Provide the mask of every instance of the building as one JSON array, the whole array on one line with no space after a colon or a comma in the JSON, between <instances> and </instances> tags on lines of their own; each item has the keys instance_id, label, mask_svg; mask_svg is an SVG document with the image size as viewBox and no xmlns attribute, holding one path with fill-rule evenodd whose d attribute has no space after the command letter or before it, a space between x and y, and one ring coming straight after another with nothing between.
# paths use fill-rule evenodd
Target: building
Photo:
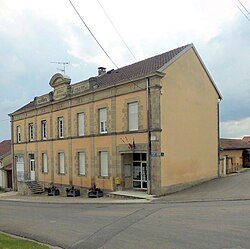
<instances>
[{"instance_id":1,"label":"building","mask_svg":"<svg viewBox=\"0 0 250 249\"><path fill-rule=\"evenodd\" d=\"M219 132L219 103L221 96L212 79L193 44L190 44L118 69L107 71L102 66L98 70L98 75L72 85L69 77L58 73L51 78L49 83L53 90L45 95L37 97L32 101L15 112L11 113L15 188L17 189L25 180L35 180L44 186L54 184L61 188L72 185L87 189L94 184L102 189L110 191L133 189L145 190L149 193L158 195L173 192L203 181L217 177L219 173L219 158L218 154Z\"/></svg>"},{"instance_id":2,"label":"building","mask_svg":"<svg viewBox=\"0 0 250 249\"><path fill-rule=\"evenodd\" d=\"M250 144L247 139L247 137L242 138L244 139L237 139L221 138L220 141L220 162L221 174L225 174L224 175L236 172L243 168L244 167L250 167Z\"/></svg>"},{"instance_id":3,"label":"building","mask_svg":"<svg viewBox=\"0 0 250 249\"><path fill-rule=\"evenodd\" d=\"M11 140L5 140L0 143L0 187L6 189L11 189L12 187L12 164L11 145Z\"/></svg>"}]
</instances>

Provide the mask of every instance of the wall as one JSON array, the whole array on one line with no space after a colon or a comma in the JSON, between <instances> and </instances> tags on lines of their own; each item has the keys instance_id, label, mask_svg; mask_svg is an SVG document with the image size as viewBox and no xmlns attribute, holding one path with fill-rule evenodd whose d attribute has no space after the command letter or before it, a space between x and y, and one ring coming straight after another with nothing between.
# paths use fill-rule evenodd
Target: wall
<instances>
[{"instance_id":1,"label":"wall","mask_svg":"<svg viewBox=\"0 0 250 249\"><path fill-rule=\"evenodd\" d=\"M243 166L243 161L242 156L243 150L241 149L237 149L239 150L224 150L220 152L220 164L221 174L225 174L224 170L224 156L227 156L226 165L226 173L228 174L236 172L242 168Z\"/></svg>"},{"instance_id":2,"label":"wall","mask_svg":"<svg viewBox=\"0 0 250 249\"><path fill-rule=\"evenodd\" d=\"M166 75L162 80L161 113L161 125L162 129L161 144L161 148L165 155L161 159L161 181L164 193L168 191L168 187L172 185L180 189L180 184L187 185L192 182L197 182L216 177L218 168L218 142L217 119L217 102L218 96L215 90L194 51L191 49L169 66L165 71Z\"/></svg>"},{"instance_id":3,"label":"wall","mask_svg":"<svg viewBox=\"0 0 250 249\"><path fill-rule=\"evenodd\" d=\"M36 165L36 179L47 187L52 183L60 187L72 185L87 188L91 187L94 183L99 187L106 190L113 190L115 187L115 178L122 176L123 167L121 157L122 152L133 152L128 147L128 143L136 142L136 150L143 152L147 152L146 113L146 92L145 90L146 80L141 80L137 82L138 87L131 83L122 85L118 85L112 88L84 92L80 95L73 96L72 99L66 98L48 104L37 106L37 109L28 111L15 115L13 125L15 132L17 124L21 126L22 134L22 140L19 145L14 140L14 155L20 154L24 155L26 179L30 178L29 159L29 154L34 152ZM139 101L139 132L135 131L131 132L128 131L128 112L127 107L129 102ZM99 134L99 120L98 109L104 107L108 109L107 118L108 134ZM109 173L108 177L100 177L100 162L99 157L100 151L108 151ZM84 136L79 137L77 130L77 114L84 111L85 117L85 127ZM86 175L80 176L78 172L78 152L85 152ZM64 152L65 156L65 174L59 174L58 169L58 152ZM64 138L58 138L58 117L64 117ZM47 153L48 161L48 173L42 172L42 153ZM42 141L41 126L42 119L47 121L47 138ZM29 141L29 131L28 126L29 122L34 124L34 141Z\"/></svg>"}]
</instances>

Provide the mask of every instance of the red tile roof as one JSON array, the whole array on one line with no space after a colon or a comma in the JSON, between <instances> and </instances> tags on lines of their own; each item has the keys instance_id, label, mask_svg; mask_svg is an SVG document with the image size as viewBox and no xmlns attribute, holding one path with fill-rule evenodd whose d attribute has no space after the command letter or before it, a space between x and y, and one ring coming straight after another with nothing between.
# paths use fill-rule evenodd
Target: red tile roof
<instances>
[{"instance_id":1,"label":"red tile roof","mask_svg":"<svg viewBox=\"0 0 250 249\"><path fill-rule=\"evenodd\" d=\"M235 139L221 138L220 141L220 148L224 150L229 149L233 150L238 149L250 149L250 143L247 142L240 139Z\"/></svg>"},{"instance_id":2,"label":"red tile roof","mask_svg":"<svg viewBox=\"0 0 250 249\"><path fill-rule=\"evenodd\" d=\"M5 140L1 142L0 145L0 157L6 154L7 155L11 153L11 140Z\"/></svg>"},{"instance_id":3,"label":"red tile roof","mask_svg":"<svg viewBox=\"0 0 250 249\"><path fill-rule=\"evenodd\" d=\"M248 142L250 143L250 136L244 136L242 139L243 141Z\"/></svg>"}]
</instances>

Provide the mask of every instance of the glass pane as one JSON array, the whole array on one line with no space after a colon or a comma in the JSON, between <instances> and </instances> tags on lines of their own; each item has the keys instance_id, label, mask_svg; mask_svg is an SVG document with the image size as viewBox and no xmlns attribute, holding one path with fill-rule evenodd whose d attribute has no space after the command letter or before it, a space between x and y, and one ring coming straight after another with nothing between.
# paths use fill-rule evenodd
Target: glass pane
<instances>
[{"instance_id":1,"label":"glass pane","mask_svg":"<svg viewBox=\"0 0 250 249\"><path fill-rule=\"evenodd\" d=\"M147 179L147 164L146 163L142 163L142 180L146 181Z\"/></svg>"},{"instance_id":2,"label":"glass pane","mask_svg":"<svg viewBox=\"0 0 250 249\"><path fill-rule=\"evenodd\" d=\"M136 161L140 161L140 153L133 153L133 160Z\"/></svg>"},{"instance_id":3,"label":"glass pane","mask_svg":"<svg viewBox=\"0 0 250 249\"><path fill-rule=\"evenodd\" d=\"M141 181L133 181L133 187L136 188L141 188Z\"/></svg>"},{"instance_id":4,"label":"glass pane","mask_svg":"<svg viewBox=\"0 0 250 249\"><path fill-rule=\"evenodd\" d=\"M142 161L147 161L147 154L145 153L140 154L142 155Z\"/></svg>"},{"instance_id":5,"label":"glass pane","mask_svg":"<svg viewBox=\"0 0 250 249\"><path fill-rule=\"evenodd\" d=\"M137 180L141 180L141 167L139 166L133 166L133 179Z\"/></svg>"},{"instance_id":6,"label":"glass pane","mask_svg":"<svg viewBox=\"0 0 250 249\"><path fill-rule=\"evenodd\" d=\"M142 182L142 188L147 188L147 182Z\"/></svg>"}]
</instances>

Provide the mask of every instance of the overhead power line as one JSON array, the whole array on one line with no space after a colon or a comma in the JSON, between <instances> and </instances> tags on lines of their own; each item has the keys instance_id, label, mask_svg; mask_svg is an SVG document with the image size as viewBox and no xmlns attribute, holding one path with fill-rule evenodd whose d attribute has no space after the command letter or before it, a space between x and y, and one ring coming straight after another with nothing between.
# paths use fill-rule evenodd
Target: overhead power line
<instances>
[{"instance_id":1,"label":"overhead power line","mask_svg":"<svg viewBox=\"0 0 250 249\"><path fill-rule=\"evenodd\" d=\"M103 51L115 67L118 68L118 66L116 64L108 54L97 39L90 29L85 22L77 10L73 4L71 0L69 0L70 3L80 19L85 26L88 30L92 36L99 46Z\"/></svg>"},{"instance_id":2,"label":"overhead power line","mask_svg":"<svg viewBox=\"0 0 250 249\"><path fill-rule=\"evenodd\" d=\"M126 47L134 59L136 62L137 60L135 56L128 46L120 33L114 24L111 19L102 5L99 0L97 0L98 3L102 9L104 13L108 19L118 35L122 41L123 43Z\"/></svg>"},{"instance_id":3,"label":"overhead power line","mask_svg":"<svg viewBox=\"0 0 250 249\"><path fill-rule=\"evenodd\" d=\"M248 14L249 16L250 14L250 13L240 0L237 0L245 10Z\"/></svg>"},{"instance_id":4,"label":"overhead power line","mask_svg":"<svg viewBox=\"0 0 250 249\"><path fill-rule=\"evenodd\" d=\"M235 2L234 3L236 6L240 11L246 18L250 23L250 16L249 18L250 14L249 15L249 16L246 14L244 12ZM248 14L249 12L248 11L244 6L239 0L237 0L243 7L247 12Z\"/></svg>"},{"instance_id":5,"label":"overhead power line","mask_svg":"<svg viewBox=\"0 0 250 249\"><path fill-rule=\"evenodd\" d=\"M9 119L2 119L4 120L0 120L0 122L9 121L11 120Z\"/></svg>"},{"instance_id":6,"label":"overhead power line","mask_svg":"<svg viewBox=\"0 0 250 249\"><path fill-rule=\"evenodd\" d=\"M94 35L93 33L87 25L76 8L73 4L71 0L69 0L70 3L73 8L80 19L85 26L88 30L94 39L105 54L116 68L119 69L117 65L112 59L102 46L95 36ZM127 76L125 76L128 80L134 84L134 85L143 90L145 90L145 88L143 88L138 85L134 82Z\"/></svg>"}]
</instances>

